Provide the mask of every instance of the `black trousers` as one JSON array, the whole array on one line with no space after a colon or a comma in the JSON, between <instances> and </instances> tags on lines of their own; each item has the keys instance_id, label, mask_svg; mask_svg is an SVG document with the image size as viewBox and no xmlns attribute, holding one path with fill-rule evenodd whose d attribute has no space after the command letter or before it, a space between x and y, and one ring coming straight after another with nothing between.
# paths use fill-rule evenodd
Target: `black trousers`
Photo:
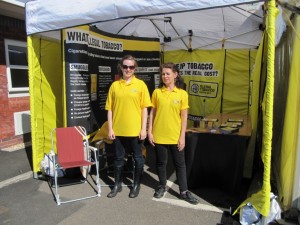
<instances>
[{"instance_id":1,"label":"black trousers","mask_svg":"<svg viewBox=\"0 0 300 225\"><path fill-rule=\"evenodd\" d=\"M186 171L185 156L184 150L180 151L178 150L177 145L173 145L157 144L155 142L156 162L156 167L157 173L159 180L160 185L166 185L167 181L167 171L168 155L168 151L171 151L171 153L175 168L176 172L176 176L178 181L179 187L179 191L182 192L188 190L187 181Z\"/></svg>"},{"instance_id":2,"label":"black trousers","mask_svg":"<svg viewBox=\"0 0 300 225\"><path fill-rule=\"evenodd\" d=\"M113 143L114 144L115 152L115 156L116 154L114 165L117 167L123 167L124 165L124 159L126 151L126 148L128 148L132 151L135 162L135 166L138 170L144 167L144 160L142 152L142 145L143 141L139 140L139 137L125 137L117 136Z\"/></svg>"}]
</instances>

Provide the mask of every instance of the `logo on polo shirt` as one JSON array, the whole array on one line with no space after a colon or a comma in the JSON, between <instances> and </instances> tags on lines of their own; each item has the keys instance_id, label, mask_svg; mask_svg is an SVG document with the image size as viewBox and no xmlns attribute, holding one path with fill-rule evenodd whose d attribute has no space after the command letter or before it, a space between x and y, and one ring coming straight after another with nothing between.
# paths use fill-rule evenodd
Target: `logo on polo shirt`
<instances>
[{"instance_id":1,"label":"logo on polo shirt","mask_svg":"<svg viewBox=\"0 0 300 225\"><path fill-rule=\"evenodd\" d=\"M173 99L173 104L179 104L180 102L181 101L177 99Z\"/></svg>"},{"instance_id":2,"label":"logo on polo shirt","mask_svg":"<svg viewBox=\"0 0 300 225\"><path fill-rule=\"evenodd\" d=\"M132 89L131 90L132 93L137 93L138 91L138 90L134 88Z\"/></svg>"}]
</instances>

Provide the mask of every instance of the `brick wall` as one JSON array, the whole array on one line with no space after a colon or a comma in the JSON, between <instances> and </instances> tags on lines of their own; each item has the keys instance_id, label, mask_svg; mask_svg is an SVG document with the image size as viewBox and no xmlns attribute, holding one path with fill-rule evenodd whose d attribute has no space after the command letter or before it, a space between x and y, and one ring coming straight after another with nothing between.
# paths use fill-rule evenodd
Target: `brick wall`
<instances>
[{"instance_id":1,"label":"brick wall","mask_svg":"<svg viewBox=\"0 0 300 225\"><path fill-rule=\"evenodd\" d=\"M14 112L26 111L30 109L29 97L22 97L8 98L8 84L6 72L5 52L4 39L8 39L20 41L26 41L25 22L21 20L16 19L3 16L0 16L0 122L0 149L8 147L30 141L30 134L27 134L15 136L14 119Z\"/></svg>"}]
</instances>

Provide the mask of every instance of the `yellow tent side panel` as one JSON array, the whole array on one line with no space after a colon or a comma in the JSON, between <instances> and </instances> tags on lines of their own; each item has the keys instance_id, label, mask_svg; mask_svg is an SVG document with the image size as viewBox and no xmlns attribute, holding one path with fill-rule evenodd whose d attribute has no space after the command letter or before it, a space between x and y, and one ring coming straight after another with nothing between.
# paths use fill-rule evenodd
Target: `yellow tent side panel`
<instances>
[{"instance_id":1,"label":"yellow tent side panel","mask_svg":"<svg viewBox=\"0 0 300 225\"><path fill-rule=\"evenodd\" d=\"M288 91L287 102L283 132L282 143L281 147L282 151L281 154L280 177L280 182L279 195L284 209L287 209L291 207L295 172L295 166L297 155L298 136L299 132L299 125L300 97L300 67L299 62L300 54L299 50L300 48L300 44L299 35L298 38L294 32L294 41L292 53L293 55L291 64L289 86ZM296 32L300 35L300 17L298 16L295 23Z\"/></svg>"},{"instance_id":2,"label":"yellow tent side panel","mask_svg":"<svg viewBox=\"0 0 300 225\"><path fill-rule=\"evenodd\" d=\"M31 125L32 143L33 171L36 177L38 171L40 171L40 163L43 158L45 153L48 153L51 149L51 139L50 135L53 128L62 125L62 75L61 44L57 41L43 39L38 36L28 36L28 54L30 97Z\"/></svg>"},{"instance_id":3,"label":"yellow tent side panel","mask_svg":"<svg viewBox=\"0 0 300 225\"><path fill-rule=\"evenodd\" d=\"M251 50L232 50L230 51L226 51L226 56L224 76L224 85L222 105L222 113L235 113L244 114L244 115L249 113L248 103L249 99L250 81L250 76L254 61L251 58ZM253 49L253 53L255 52Z\"/></svg>"}]
</instances>

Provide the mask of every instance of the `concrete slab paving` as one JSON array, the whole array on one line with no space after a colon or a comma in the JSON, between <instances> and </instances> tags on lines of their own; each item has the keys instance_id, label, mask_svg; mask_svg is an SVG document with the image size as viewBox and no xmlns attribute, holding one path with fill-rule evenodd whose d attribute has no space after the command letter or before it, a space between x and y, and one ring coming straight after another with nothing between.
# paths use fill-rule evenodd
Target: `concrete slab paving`
<instances>
[{"instance_id":1,"label":"concrete slab paving","mask_svg":"<svg viewBox=\"0 0 300 225\"><path fill-rule=\"evenodd\" d=\"M44 180L33 179L32 174L32 157L31 148L29 147L16 151L8 152L0 151L0 164L2 168L0 175L0 224L11 225L17 225L22 224L27 225L51 225L57 224L66 225L70 224L77 225L88 224L119 225L151 225L155 224L170 225L168 224L177 225L193 224L205 225L238 224L238 215L233 217L228 213L231 206L235 207L244 199L238 192L236 196L229 195L216 187L200 187L196 189L190 190L201 202L197 205L192 205L178 198L178 187L172 163L168 164L168 183L169 189L162 199L157 199L153 198L154 190L158 184L154 163L154 152L150 149L147 153L145 165L145 171L142 183L140 194L137 198L132 199L128 197L129 191L129 187L123 187L123 191L119 193L116 197L111 199L105 196L110 192L110 186L103 186L102 189L101 197L65 204L59 206L56 204L52 190L48 183ZM73 185L62 188L61 197L67 199L92 193L91 189L82 185ZM101 173L101 178L102 184L108 185L113 184L113 178L103 170ZM124 182L128 184L132 181L129 176Z\"/></svg>"}]
</instances>

